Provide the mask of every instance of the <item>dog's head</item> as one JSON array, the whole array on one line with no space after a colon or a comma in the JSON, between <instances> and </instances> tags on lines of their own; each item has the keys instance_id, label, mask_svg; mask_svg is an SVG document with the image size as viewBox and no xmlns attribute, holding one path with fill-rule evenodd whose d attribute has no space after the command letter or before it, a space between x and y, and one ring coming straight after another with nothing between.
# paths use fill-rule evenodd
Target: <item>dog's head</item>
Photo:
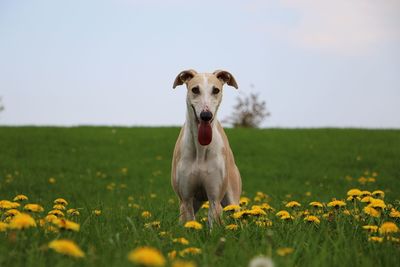
<instances>
[{"instance_id":1,"label":"dog's head","mask_svg":"<svg viewBox=\"0 0 400 267\"><path fill-rule=\"evenodd\" d=\"M187 101L188 109L193 110L193 116L189 116L196 121L199 128L199 142L203 145L208 145L211 141L211 124L215 117L222 99L223 85L227 84L238 89L238 86L235 79L231 73L222 70L218 70L212 73L198 73L194 70L185 70L178 74L174 82L173 87L174 88L185 83L187 87Z\"/></svg>"}]
</instances>

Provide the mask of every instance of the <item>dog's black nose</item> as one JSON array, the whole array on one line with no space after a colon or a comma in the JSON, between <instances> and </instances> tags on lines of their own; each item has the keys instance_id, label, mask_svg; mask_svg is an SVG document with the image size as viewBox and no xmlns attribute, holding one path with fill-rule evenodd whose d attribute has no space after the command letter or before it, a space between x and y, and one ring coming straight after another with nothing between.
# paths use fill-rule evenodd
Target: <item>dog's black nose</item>
<instances>
[{"instance_id":1,"label":"dog's black nose","mask_svg":"<svg viewBox=\"0 0 400 267\"><path fill-rule=\"evenodd\" d=\"M206 121L207 122L211 120L213 116L211 112L209 111L202 111L200 114L200 118L202 121Z\"/></svg>"}]
</instances>

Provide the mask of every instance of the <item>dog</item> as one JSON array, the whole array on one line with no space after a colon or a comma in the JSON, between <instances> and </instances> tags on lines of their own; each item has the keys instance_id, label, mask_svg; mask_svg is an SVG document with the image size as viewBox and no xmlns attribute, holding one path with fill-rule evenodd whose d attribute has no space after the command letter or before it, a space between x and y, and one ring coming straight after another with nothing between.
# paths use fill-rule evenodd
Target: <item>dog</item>
<instances>
[{"instance_id":1,"label":"dog","mask_svg":"<svg viewBox=\"0 0 400 267\"><path fill-rule=\"evenodd\" d=\"M187 90L186 104L187 108L186 120L179 134L173 154L171 176L171 184L180 201L180 222L185 222L195 220L195 214L205 201L209 200L208 223L211 228L214 222L221 224L221 215L223 207L230 205L239 205L242 186L241 177L226 135L220 123L216 118L217 113L222 99L223 85L226 84L238 89L236 81L232 74L226 71L218 70L212 73L198 73L191 69L180 72L173 83L174 90L178 85L186 84Z\"/></svg>"}]
</instances>

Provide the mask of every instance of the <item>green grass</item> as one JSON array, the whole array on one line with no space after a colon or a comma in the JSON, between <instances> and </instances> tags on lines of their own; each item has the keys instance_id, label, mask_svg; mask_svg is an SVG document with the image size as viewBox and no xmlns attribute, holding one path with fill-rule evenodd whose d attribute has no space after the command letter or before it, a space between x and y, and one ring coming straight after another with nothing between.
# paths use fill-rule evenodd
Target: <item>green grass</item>
<instances>
[{"instance_id":1,"label":"green grass","mask_svg":"<svg viewBox=\"0 0 400 267\"><path fill-rule=\"evenodd\" d=\"M55 198L62 197L69 201L68 208L78 208L81 214L77 220L82 225L79 232L46 233L41 229L28 229L24 231L0 233L0 266L135 266L127 260L128 252L139 246L148 245L160 249L165 256L173 249L179 250L185 247L171 242L171 238L160 238L157 232L168 231L174 237L186 237L192 246L202 248L203 254L189 257L200 266L246 266L251 258L259 254L270 256L278 266L396 266L400 257L399 244L391 242L375 243L368 242L368 234L360 227L368 223L380 224L384 220L396 221L385 215L380 219L357 220L340 213L331 221L322 218L320 226L308 225L300 218L290 222L281 222L272 212L268 216L273 222L272 227L258 228L250 221L239 231L229 231L217 226L211 232L205 227L199 231L189 231L178 224L178 205L170 184L170 169L172 152L179 128L123 128L89 127L68 128L2 127L0 131L0 199L11 199L18 194L26 194L32 203L40 203L49 211ZM270 204L277 210L284 209L285 200L298 200L302 205L301 209L306 209L310 201L328 202L333 198L344 199L348 189L356 187L365 190L383 189L386 193L385 202L399 207L400 169L400 130L301 129L297 130L273 129L266 130L228 129L227 133L239 168L242 175L244 195L253 198L258 190L270 195ZM58 254L46 248L49 241L58 238L68 238L76 241L86 254L85 259L77 260ZM367 171L378 171L376 182L362 185L356 180ZM161 220L161 230L143 229L144 222ZM281 247L291 247L295 251L286 257L277 255L276 250ZM150 220L142 219L140 214L144 209L154 214ZM141 209L129 208L128 203L140 204ZM102 213L99 217L92 214L93 209L100 209ZM220 237L227 238L221 250ZM57 179L55 185L48 182L50 177ZM198 217L203 217L206 211L201 211ZM126 175L122 171L123 167L128 169ZM176 203L169 203L169 199L174 199ZM152 193L156 194L155 198L149 197ZM133 201L128 200L129 195L133 197Z\"/></svg>"}]
</instances>

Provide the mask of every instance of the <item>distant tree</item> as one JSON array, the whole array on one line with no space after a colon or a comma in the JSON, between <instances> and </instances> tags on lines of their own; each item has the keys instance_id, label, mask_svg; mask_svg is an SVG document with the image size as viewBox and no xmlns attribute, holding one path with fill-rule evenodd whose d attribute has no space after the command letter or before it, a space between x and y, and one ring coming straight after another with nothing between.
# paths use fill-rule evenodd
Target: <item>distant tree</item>
<instances>
[{"instance_id":1,"label":"distant tree","mask_svg":"<svg viewBox=\"0 0 400 267\"><path fill-rule=\"evenodd\" d=\"M237 97L237 102L234 106L234 110L232 115L223 120L222 122L231 124L234 128L258 128L263 120L270 115L266 107L266 102L259 99L259 95L251 92L248 96L244 95L243 97Z\"/></svg>"},{"instance_id":2,"label":"distant tree","mask_svg":"<svg viewBox=\"0 0 400 267\"><path fill-rule=\"evenodd\" d=\"M2 99L0 96L0 112L4 110L4 105L2 103Z\"/></svg>"}]
</instances>

